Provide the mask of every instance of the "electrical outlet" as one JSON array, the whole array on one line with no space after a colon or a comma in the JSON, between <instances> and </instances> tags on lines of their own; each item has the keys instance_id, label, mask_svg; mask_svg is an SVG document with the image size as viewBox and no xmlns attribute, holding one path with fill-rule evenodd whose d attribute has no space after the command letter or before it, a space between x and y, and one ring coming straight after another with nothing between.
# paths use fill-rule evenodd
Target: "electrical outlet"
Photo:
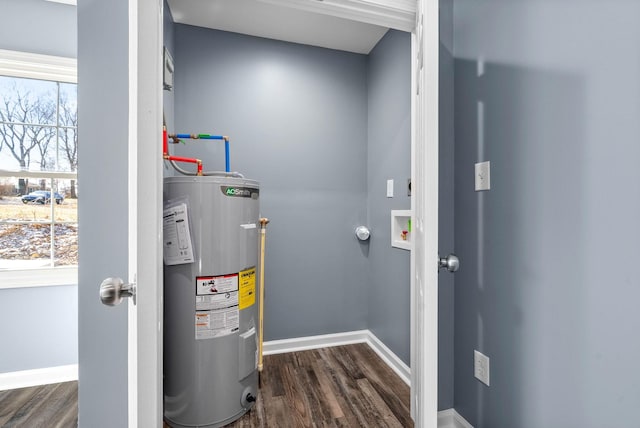
<instances>
[{"instance_id":1,"label":"electrical outlet","mask_svg":"<svg viewBox=\"0 0 640 428\"><path fill-rule=\"evenodd\" d=\"M490 161L478 163L475 164L475 191L479 191L490 190Z\"/></svg>"},{"instance_id":2,"label":"electrical outlet","mask_svg":"<svg viewBox=\"0 0 640 428\"><path fill-rule=\"evenodd\" d=\"M488 357L474 349L474 376L479 380L488 386L490 386L490 361Z\"/></svg>"}]
</instances>

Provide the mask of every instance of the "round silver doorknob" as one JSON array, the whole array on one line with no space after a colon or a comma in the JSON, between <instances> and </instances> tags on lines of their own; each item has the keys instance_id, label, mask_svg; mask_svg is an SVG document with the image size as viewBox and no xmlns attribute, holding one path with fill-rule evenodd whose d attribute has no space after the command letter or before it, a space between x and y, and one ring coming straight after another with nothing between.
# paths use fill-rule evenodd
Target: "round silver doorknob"
<instances>
[{"instance_id":1,"label":"round silver doorknob","mask_svg":"<svg viewBox=\"0 0 640 428\"><path fill-rule=\"evenodd\" d=\"M356 237L361 241L365 241L369 239L370 235L370 230L365 226L360 226L355 229L355 231Z\"/></svg>"},{"instance_id":2,"label":"round silver doorknob","mask_svg":"<svg viewBox=\"0 0 640 428\"><path fill-rule=\"evenodd\" d=\"M455 272L459 269L460 263L459 259L458 258L455 254L450 254L445 258L440 258L439 261L439 268L445 268L450 272Z\"/></svg>"},{"instance_id":3,"label":"round silver doorknob","mask_svg":"<svg viewBox=\"0 0 640 428\"><path fill-rule=\"evenodd\" d=\"M120 304L125 297L131 297L135 296L135 284L124 284L120 278L107 278L100 284L100 299L103 304L110 306L114 306Z\"/></svg>"}]
</instances>

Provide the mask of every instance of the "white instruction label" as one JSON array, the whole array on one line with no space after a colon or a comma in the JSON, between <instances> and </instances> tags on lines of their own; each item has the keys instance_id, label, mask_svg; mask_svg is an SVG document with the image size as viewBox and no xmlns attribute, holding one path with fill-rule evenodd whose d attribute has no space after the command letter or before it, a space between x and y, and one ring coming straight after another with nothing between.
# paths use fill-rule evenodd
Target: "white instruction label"
<instances>
[{"instance_id":1,"label":"white instruction label","mask_svg":"<svg viewBox=\"0 0 640 428\"><path fill-rule=\"evenodd\" d=\"M207 339L224 336L237 332L239 329L239 312L237 307L218 310L204 311L197 311L195 315L195 340Z\"/></svg>"},{"instance_id":2,"label":"white instruction label","mask_svg":"<svg viewBox=\"0 0 640 428\"><path fill-rule=\"evenodd\" d=\"M238 273L225 275L196 277L196 292L195 301L196 305L195 324L195 340L225 336L237 332L239 328Z\"/></svg>"},{"instance_id":3,"label":"white instruction label","mask_svg":"<svg viewBox=\"0 0 640 428\"><path fill-rule=\"evenodd\" d=\"M193 250L190 233L187 211L187 203L181 203L164 209L163 214L163 247L164 263L167 265L174 265L190 263L194 262Z\"/></svg>"},{"instance_id":4,"label":"white instruction label","mask_svg":"<svg viewBox=\"0 0 640 428\"><path fill-rule=\"evenodd\" d=\"M234 291L238 292L238 273L215 276L206 276L196 277L196 295L213 295L221 293L225 293Z\"/></svg>"}]
</instances>

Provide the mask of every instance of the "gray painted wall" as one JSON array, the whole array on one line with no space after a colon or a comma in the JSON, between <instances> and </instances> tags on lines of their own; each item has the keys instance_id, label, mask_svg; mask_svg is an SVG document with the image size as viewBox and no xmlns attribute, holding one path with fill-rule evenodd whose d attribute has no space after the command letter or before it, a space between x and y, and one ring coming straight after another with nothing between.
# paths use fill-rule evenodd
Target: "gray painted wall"
<instances>
[{"instance_id":1,"label":"gray painted wall","mask_svg":"<svg viewBox=\"0 0 640 428\"><path fill-rule=\"evenodd\" d=\"M3 327L0 331L0 341L3 345L3 350L0 354L0 373L76 364L78 351L77 338L77 286L63 286L39 287L20 289L8 289L0 290L0 319Z\"/></svg>"},{"instance_id":2,"label":"gray painted wall","mask_svg":"<svg viewBox=\"0 0 640 428\"><path fill-rule=\"evenodd\" d=\"M454 8L455 50L455 204L456 248L463 264L456 276L455 311L455 408L476 427L569 427L640 426L640 372L636 369L640 348L637 331L640 321L637 261L640 257L640 200L639 137L640 89L640 28L637 24L640 3L628 1L592 2L569 0L563 2L523 0L517 2L456 0ZM491 357L491 387L486 387L473 379L473 348ZM474 193L473 162L491 160L491 192Z\"/></svg>"},{"instance_id":3,"label":"gray painted wall","mask_svg":"<svg viewBox=\"0 0 640 428\"><path fill-rule=\"evenodd\" d=\"M166 0L164 0L163 19L163 33L164 47L167 48L175 62L175 52L174 21L170 9ZM164 90L163 93L163 112L167 127L167 129L174 129L175 127L174 102L175 98L175 90L170 91Z\"/></svg>"},{"instance_id":4,"label":"gray painted wall","mask_svg":"<svg viewBox=\"0 0 640 428\"><path fill-rule=\"evenodd\" d=\"M0 25L0 49L12 50L51 55L76 58L77 27L76 8L73 6L39 0L1 0L0 5L2 16L2 25Z\"/></svg>"},{"instance_id":5,"label":"gray painted wall","mask_svg":"<svg viewBox=\"0 0 640 428\"><path fill-rule=\"evenodd\" d=\"M0 328L0 343L8 345L7 351L0 353L0 373L52 367L78 363L77 328L77 308L76 285L41 287L22 289L0 289L0 324L4 326L16 325L16 320L20 320L20 328ZM2 13L2 24L0 28L0 49L16 50L26 52L71 57L76 57L76 11L75 7L38 0L2 0L0 6ZM37 317L23 317L28 313L37 313Z\"/></svg>"},{"instance_id":6,"label":"gray painted wall","mask_svg":"<svg viewBox=\"0 0 640 428\"><path fill-rule=\"evenodd\" d=\"M410 358L410 251L391 247L391 209L411 209L410 198L407 194L407 181L411 172L411 39L409 33L390 30L373 49L368 58L368 106L367 187L367 207L369 223L372 235L368 243L363 245L363 250L368 250L369 261L366 294L368 298L368 328L408 365ZM386 198L387 179L394 179L394 198Z\"/></svg>"},{"instance_id":7,"label":"gray painted wall","mask_svg":"<svg viewBox=\"0 0 640 428\"><path fill-rule=\"evenodd\" d=\"M78 5L78 64L79 139L82 145L79 151L79 181L85 189L103 189L107 191L85 191L79 201L79 284L78 288L79 388L79 422L81 427L127 427L127 303L112 308L102 305L98 297L98 286L104 278L115 276L127 279L128 243L127 235L128 191L127 184L128 132L128 0L107 1L80 1ZM105 123L109 124L108 135L105 134Z\"/></svg>"},{"instance_id":8,"label":"gray painted wall","mask_svg":"<svg viewBox=\"0 0 640 428\"><path fill-rule=\"evenodd\" d=\"M265 340L270 340L356 330L367 328L367 259L353 232L357 225L366 223L367 178L366 173L367 113L366 56L263 39L176 24L175 32L176 68L176 122L179 132L222 133L231 137L231 168L261 182L261 215L271 219L267 235L265 317ZM181 155L202 157L206 169L224 169L224 151L222 142L195 141L171 148Z\"/></svg>"}]
</instances>

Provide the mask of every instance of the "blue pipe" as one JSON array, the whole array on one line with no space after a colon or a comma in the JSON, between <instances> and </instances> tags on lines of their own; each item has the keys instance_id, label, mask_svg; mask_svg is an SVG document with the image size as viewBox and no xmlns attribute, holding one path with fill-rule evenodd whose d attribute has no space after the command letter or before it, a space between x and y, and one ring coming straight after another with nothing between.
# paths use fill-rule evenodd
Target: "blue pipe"
<instances>
[{"instance_id":1,"label":"blue pipe","mask_svg":"<svg viewBox=\"0 0 640 428\"><path fill-rule=\"evenodd\" d=\"M219 140L223 140L225 136L218 135L198 134L192 135L194 134L177 134L174 136L178 138L189 139L200 139Z\"/></svg>"},{"instance_id":2,"label":"blue pipe","mask_svg":"<svg viewBox=\"0 0 640 428\"><path fill-rule=\"evenodd\" d=\"M225 140L225 171L230 173L230 153L229 140L227 137L218 135L198 134L175 134L175 138L182 139L196 139L219 140Z\"/></svg>"}]
</instances>

